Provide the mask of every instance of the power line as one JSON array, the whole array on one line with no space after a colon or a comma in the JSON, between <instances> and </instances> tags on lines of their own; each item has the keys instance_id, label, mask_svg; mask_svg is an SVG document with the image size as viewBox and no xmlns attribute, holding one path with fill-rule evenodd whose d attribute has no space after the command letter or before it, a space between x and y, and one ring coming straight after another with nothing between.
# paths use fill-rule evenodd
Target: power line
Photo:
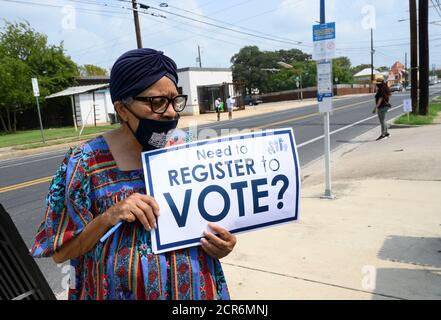
<instances>
[{"instance_id":1,"label":"power line","mask_svg":"<svg viewBox=\"0 0 441 320\"><path fill-rule=\"evenodd\" d=\"M266 37L262 36L254 35L253 34L220 26L195 19L194 19L177 14L174 14L185 19L214 26L215 27L224 29L249 36L255 37L269 41L281 43L286 43L292 45L295 43L291 41L281 41ZM110 8L115 8L128 10L132 11L135 9L121 6L110 5L103 3L92 2L83 0L68 0L66 1L82 3L92 5L97 5L104 6ZM41 6L50 7L63 8L63 6L57 5L53 5L45 3L37 3L28 1L14 0L0 0L1 1L11 2L23 4L27 4ZM88 12L95 12L105 15L102 11L98 10L89 9L78 7L77 10ZM138 9L136 10L140 13L154 16L158 18L158 14L151 13L142 11ZM107 11L110 13L121 14L121 12L111 11ZM215 40L226 42L220 39ZM205 36L200 34L196 34L199 36ZM128 1L120 0L119 1L126 2ZM173 14L174 13L166 12L166 13ZM177 23L183 23L182 21ZM242 38L238 39L246 40ZM150 9L151 7L146 6ZM213 37L209 39L214 39ZM210 30L207 31L211 32Z\"/></svg>"},{"instance_id":2,"label":"power line","mask_svg":"<svg viewBox=\"0 0 441 320\"><path fill-rule=\"evenodd\" d=\"M151 9L159 11L164 13L173 15L177 17L189 20L203 24L215 27L233 32L250 36L263 39L268 40L275 42L285 43L293 45L301 46L306 47L310 47L312 46L302 44L297 41L290 41L280 40L274 39L274 37L263 36L243 31L237 30L227 27L215 24L186 16L176 13L161 9L152 7L141 3L139 3L141 8L146 9Z\"/></svg>"},{"instance_id":3,"label":"power line","mask_svg":"<svg viewBox=\"0 0 441 320\"><path fill-rule=\"evenodd\" d=\"M177 9L181 11L189 13L193 15L207 19L227 25L235 27L239 27L242 29L252 32L275 38L276 39L280 39L284 41L294 41L291 39L289 39L277 36L259 31L242 26L236 25L237 24L228 23L224 21L207 16L195 13L189 10L183 9L175 6L169 5L168 6L168 7ZM247 0L231 6L224 8L213 13L213 14L225 11L225 10L230 9L237 6L242 5L249 2L254 0ZM302 41L298 41L294 40L295 41L299 44L302 44ZM155 0L151 0L160 3L161 3L161 1ZM120 1L122 0L117 0Z\"/></svg>"},{"instance_id":4,"label":"power line","mask_svg":"<svg viewBox=\"0 0 441 320\"><path fill-rule=\"evenodd\" d=\"M148 14L155 16L154 14L144 11L139 10L142 9L148 10L149 9L155 10L181 18L193 21L199 23L204 24L218 28L219 28L233 32L238 33L257 38L268 40L273 42L286 43L292 45L307 47L313 47L310 45L303 45L300 41L292 40L287 40L279 39L281 40L276 39L277 37L273 35L263 36L239 30L237 30L227 27L215 24L183 15L169 11L153 7L142 3L138 3L140 8L141 9L137 9L129 8L122 6L117 6L100 3L95 3L95 5L104 5L108 7L112 7L121 8L128 10L135 10L139 12L139 13ZM78 0L68 0L68 1L88 3L84 1ZM130 1L128 0L115 0L117 1L127 3Z\"/></svg>"},{"instance_id":5,"label":"power line","mask_svg":"<svg viewBox=\"0 0 441 320\"><path fill-rule=\"evenodd\" d=\"M437 12L440 17L441 17L441 5L440 7L441 3L439 1L439 0L436 1L436 4L434 0L431 0L431 2L433 6Z\"/></svg>"},{"instance_id":6,"label":"power line","mask_svg":"<svg viewBox=\"0 0 441 320\"><path fill-rule=\"evenodd\" d=\"M170 25L168 20L164 20L162 21L158 21L159 23L166 24L170 26L168 29L172 28L192 34L193 36L175 41L171 42L169 41L155 46L162 49L166 47L173 46L193 38L197 37L201 37L215 41L225 43L231 45L235 47L240 47L244 45L242 44L236 43L222 39L208 36L205 32L209 32L219 34L219 32L212 30L204 30L204 33L197 33L187 28L183 28L181 25L185 25L189 27L194 28L200 29L194 26L189 23L180 22L176 21L179 25ZM242 40L246 40L246 39L233 35L228 35L229 37L233 37ZM113 58L110 57L105 60L102 60L98 63L106 62ZM282 47L278 45L271 45L276 46L281 48L288 49L286 46Z\"/></svg>"},{"instance_id":7,"label":"power line","mask_svg":"<svg viewBox=\"0 0 441 320\"><path fill-rule=\"evenodd\" d=\"M0 1L14 3L30 5L47 7L62 8L65 6L51 4L45 3L40 3L27 1L13 0L0 0ZM76 10L88 12L97 12L102 13L102 11L100 10L95 10L87 8L83 8L79 7L80 8L76 8ZM111 11L111 13L122 14L121 12Z\"/></svg>"},{"instance_id":8,"label":"power line","mask_svg":"<svg viewBox=\"0 0 441 320\"><path fill-rule=\"evenodd\" d=\"M247 28L241 25L231 24L220 20L214 19L210 17L199 15L188 10L185 10L181 8L169 5L167 6L169 7L173 7L180 10L183 10L190 13L194 15L200 16L211 20L220 22L224 24L230 25L244 29L254 32L263 34L268 36L286 40L289 41L293 41L293 40L263 33L262 32ZM260 13L240 20L240 22L248 21L249 20L262 15L283 9L284 7L279 6L279 7L266 11ZM298 0L297 2L286 5L286 7L291 7L289 6L297 5L301 2L306 1L304 0ZM116 0L114 1L126 2L130 0L128 0ZM239 4L237 4L236 5L228 7L226 8L230 8L239 5ZM217 13L223 11L225 10L220 10L213 13ZM296 42L302 43L302 41L300 41L294 40ZM246 1L241 3L240 4L242 4L250 1ZM153 0L152 1L160 2L161 1ZM156 8L150 7L154 10ZM309 45L310 48L313 45ZM200 6L201 7L205 5Z\"/></svg>"},{"instance_id":9,"label":"power line","mask_svg":"<svg viewBox=\"0 0 441 320\"><path fill-rule=\"evenodd\" d=\"M163 29L155 34L154 35L150 34L150 36L161 35L158 33L166 30L175 29L193 34L194 36L176 41L166 43L158 45L158 47L163 47L172 46L196 37L201 37L215 41L225 43L237 47L243 46L243 44L234 43L223 39L211 37L204 33L196 33L191 30L183 28L178 25L184 25L195 29L200 30L200 28L196 27L190 22L186 23L186 22L175 21L177 25L171 25L168 20L164 20L160 21L156 21L161 24L168 25L170 28ZM79 51L82 53L78 55L86 54L90 51L92 51L87 49L95 49L94 47L90 47ZM215 35L223 34L218 31L208 29L203 32L209 32L217 34ZM242 40L247 40L247 39L233 35L228 35L228 37L236 38ZM113 41L108 41L112 43L99 47L102 48L110 46L114 46ZM272 44L272 46L276 46L285 49L289 49L285 46L281 46L276 44ZM125 36L113 39L116 40L122 38L126 38L130 36ZM109 58L104 61L110 60ZM269 45L266 42L265 45ZM99 63L104 62L103 60ZM68 0L73 1L75 0Z\"/></svg>"},{"instance_id":10,"label":"power line","mask_svg":"<svg viewBox=\"0 0 441 320\"><path fill-rule=\"evenodd\" d=\"M210 39L227 43L235 45L240 46L240 44L234 44L230 42L217 38L208 37L205 34L195 33L191 31L190 32L196 35L197 36L204 37ZM174 21L179 24L184 25L188 25L189 27L196 28L196 27L189 23L179 22L181 21ZM185 41L187 39L182 39L184 40L175 41L169 45L173 45L179 42ZM246 40L246 39L239 37L231 35L228 35L241 40ZM219 32L211 30L203 30L207 32L212 32L218 34L219 34ZM132 8L122 7L118 6L118 8L126 9L129 10L133 10ZM139 14L140 13L144 13L145 12L141 10L143 9L138 9ZM277 45L275 45L284 49L288 49L286 47L282 47ZM127 1L122 0L118 0L118 1L127 2ZM89 2L82 1L80 2L87 3L91 3ZM164 24L164 22L157 21L159 22ZM170 27L175 28L175 25ZM69 0L67 1L72 1L76 2L73 0ZM182 28L178 28L179 31ZM169 44L164 44L167 45Z\"/></svg>"},{"instance_id":11,"label":"power line","mask_svg":"<svg viewBox=\"0 0 441 320\"><path fill-rule=\"evenodd\" d=\"M117 16L121 17L122 16L127 16L127 13L126 13L119 11L108 11L106 12L111 14L107 14L101 10L96 10L88 8L80 7L75 7L75 10L88 14L103 16L115 17ZM0 0L1 1L5 2L36 6L45 7L60 8L64 8L65 6L46 3L33 2L29 1L15 0ZM66 0L69 1L74 1L72 0Z\"/></svg>"},{"instance_id":12,"label":"power line","mask_svg":"<svg viewBox=\"0 0 441 320\"><path fill-rule=\"evenodd\" d=\"M404 43L399 43L387 45L384 45L376 46L376 48L383 48L398 47L410 45L410 42L402 42ZM347 50L369 50L369 48L367 47L340 47L340 49ZM436 37L429 40L432 42L433 41L440 41L441 39L441 37Z\"/></svg>"}]
</instances>

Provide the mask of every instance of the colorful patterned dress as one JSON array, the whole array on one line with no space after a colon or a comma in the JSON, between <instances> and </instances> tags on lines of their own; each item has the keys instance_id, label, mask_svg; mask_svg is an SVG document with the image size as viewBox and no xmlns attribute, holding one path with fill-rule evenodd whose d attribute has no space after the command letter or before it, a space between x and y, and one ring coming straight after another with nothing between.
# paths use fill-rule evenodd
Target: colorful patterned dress
<instances>
[{"instance_id":1,"label":"colorful patterned dress","mask_svg":"<svg viewBox=\"0 0 441 320\"><path fill-rule=\"evenodd\" d=\"M70 262L75 271L75 277L70 279L69 299L203 299L229 299L229 292L219 260L210 257L199 246L156 255L152 251L150 232L146 231L137 220L133 223L125 223L103 243L98 242L92 250ZM50 184L49 191L46 201L47 207L44 219L39 229L31 252L34 257L49 257L65 243L77 236L90 221L118 202L135 193L146 193L143 170L123 171L119 170L106 142L103 137L100 136L90 141L70 149Z\"/></svg>"}]
</instances>

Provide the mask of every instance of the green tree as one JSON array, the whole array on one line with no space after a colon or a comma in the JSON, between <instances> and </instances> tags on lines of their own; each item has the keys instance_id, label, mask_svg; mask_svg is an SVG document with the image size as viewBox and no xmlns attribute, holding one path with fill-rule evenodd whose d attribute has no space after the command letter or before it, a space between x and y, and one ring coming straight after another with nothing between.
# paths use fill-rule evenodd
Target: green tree
<instances>
[{"instance_id":1,"label":"green tree","mask_svg":"<svg viewBox=\"0 0 441 320\"><path fill-rule=\"evenodd\" d=\"M299 86L301 85L303 88L315 86L316 84L316 77L317 73L315 61L309 60L305 61L295 61L290 64L294 67L291 69L282 69L278 72L272 75L269 81L269 87L271 92L290 90L297 89L297 78L299 81Z\"/></svg>"},{"instance_id":2,"label":"green tree","mask_svg":"<svg viewBox=\"0 0 441 320\"><path fill-rule=\"evenodd\" d=\"M276 51L276 55L278 56L278 61L281 61L290 64L294 62L298 62L311 60L311 55L304 52L298 49L293 49L289 50L282 50Z\"/></svg>"},{"instance_id":3,"label":"green tree","mask_svg":"<svg viewBox=\"0 0 441 320\"><path fill-rule=\"evenodd\" d=\"M75 83L75 78L79 75L77 65L67 56L64 53L63 43L56 45L49 45L47 41L47 36L32 29L28 22L11 23L6 21L4 26L0 32L0 55L1 71L6 70L13 71L14 81L14 85L11 86L11 76L6 72L0 76L1 99L0 108L0 117L4 132L15 132L17 122L14 112L18 110L23 110L34 108L34 99L31 88L31 77L37 78L39 83L42 108L44 108L44 102L43 97L49 94L63 89Z\"/></svg>"},{"instance_id":4,"label":"green tree","mask_svg":"<svg viewBox=\"0 0 441 320\"><path fill-rule=\"evenodd\" d=\"M240 81L244 83L248 93L252 93L252 89L256 88L262 91L266 91L267 83L269 72L261 69L272 67L268 66L265 60L268 60L264 53L260 51L257 46L246 46L231 58L233 78L236 81Z\"/></svg>"},{"instance_id":5,"label":"green tree","mask_svg":"<svg viewBox=\"0 0 441 320\"><path fill-rule=\"evenodd\" d=\"M300 74L309 68L311 55L305 53L300 50L296 49L273 51L260 51L257 46L248 46L243 48L236 54L231 59L233 75L233 80L243 82L249 93L252 89L257 88L261 93L276 91L294 89L295 80L292 77ZM293 70L283 69L278 65L279 61L297 66ZM310 74L314 75L315 72L311 70ZM277 72L273 72L277 69L281 70ZM306 77L307 81L310 78Z\"/></svg>"},{"instance_id":6,"label":"green tree","mask_svg":"<svg viewBox=\"0 0 441 320\"><path fill-rule=\"evenodd\" d=\"M345 57L338 57L332 61L333 77L334 79L338 77L338 83L351 84L354 82L353 75L351 71L351 63L349 58Z\"/></svg>"},{"instance_id":7,"label":"green tree","mask_svg":"<svg viewBox=\"0 0 441 320\"><path fill-rule=\"evenodd\" d=\"M316 62L312 60L310 55L297 49L273 51L260 51L255 45L242 48L231 60L234 80L238 80L244 83L249 93L254 88L258 88L261 93L289 90L296 89L297 78L302 80L302 85L304 88L316 85L317 73ZM333 72L334 78L338 78L339 83L354 83L350 60L346 57L340 57L333 60ZM281 61L292 66L292 68L288 69L282 67L277 64ZM272 71L279 69L276 73Z\"/></svg>"},{"instance_id":8,"label":"green tree","mask_svg":"<svg viewBox=\"0 0 441 320\"><path fill-rule=\"evenodd\" d=\"M106 69L101 68L101 67L89 64L87 64L79 67L79 70L80 76L84 77L97 76L108 76L108 73Z\"/></svg>"},{"instance_id":9,"label":"green tree","mask_svg":"<svg viewBox=\"0 0 441 320\"><path fill-rule=\"evenodd\" d=\"M5 56L0 56L0 89L0 120L2 128L6 132L16 132L16 114L22 105L30 104L33 97L30 82L30 69L23 61Z\"/></svg>"},{"instance_id":10,"label":"green tree","mask_svg":"<svg viewBox=\"0 0 441 320\"><path fill-rule=\"evenodd\" d=\"M431 76L438 76L438 78L441 78L441 69L437 69L435 70L431 70L430 73Z\"/></svg>"},{"instance_id":11,"label":"green tree","mask_svg":"<svg viewBox=\"0 0 441 320\"><path fill-rule=\"evenodd\" d=\"M376 69L380 72L385 72L390 70L390 68L386 66L382 66Z\"/></svg>"}]
</instances>

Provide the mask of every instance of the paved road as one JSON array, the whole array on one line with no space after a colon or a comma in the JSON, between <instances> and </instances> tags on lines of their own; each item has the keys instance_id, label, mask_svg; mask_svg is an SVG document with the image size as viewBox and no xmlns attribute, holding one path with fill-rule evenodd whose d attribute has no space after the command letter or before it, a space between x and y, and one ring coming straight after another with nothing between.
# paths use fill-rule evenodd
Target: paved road
<instances>
[{"instance_id":1,"label":"paved road","mask_svg":"<svg viewBox=\"0 0 441 320\"><path fill-rule=\"evenodd\" d=\"M47 191L48 179L56 170L65 152L64 150L49 153L39 154L18 159L0 161L0 202L8 210L12 217L27 245L31 245L38 225L44 212L44 201ZM299 155L301 167L323 155L323 139L319 138L323 135L323 117L317 113L318 105L311 105L303 108L288 110L251 117L217 123L200 127L199 130L212 129L219 132L223 129L238 130L257 128L262 129L289 127L294 129L296 141L299 148ZM364 96L364 97L341 99L336 100L334 104L334 111L331 117L331 132L336 132L331 135L331 148L334 149L348 142L363 133L378 126L378 119L372 114L373 102L373 96ZM67 270L60 267L55 266L51 259L37 259L37 262L45 275L54 291L58 293L62 291L62 278L67 275ZM391 103L394 108L388 114L389 119L402 113L401 105L403 100L409 96L407 92L393 95ZM441 86L432 86L431 95L441 92ZM2 188L15 185L15 187L5 192ZM393 130L391 132L393 140Z\"/></svg>"}]
</instances>

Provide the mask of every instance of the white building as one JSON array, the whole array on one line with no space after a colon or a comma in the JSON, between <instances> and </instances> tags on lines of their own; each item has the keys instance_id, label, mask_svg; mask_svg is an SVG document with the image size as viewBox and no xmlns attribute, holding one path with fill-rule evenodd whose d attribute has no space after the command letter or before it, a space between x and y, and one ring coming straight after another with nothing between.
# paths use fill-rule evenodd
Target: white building
<instances>
[{"instance_id":1,"label":"white building","mask_svg":"<svg viewBox=\"0 0 441 320\"><path fill-rule=\"evenodd\" d=\"M214 111L214 100L219 97L225 102L229 95L235 96L232 81L232 70L224 68L196 68L190 67L188 68L178 69L178 78L179 76L178 89L179 93L188 95L187 106L182 115L196 115L201 113ZM50 99L60 97L70 97L71 101L73 122L76 127L107 124L112 123L116 114L111 98L108 83L86 85L70 87L60 92L49 95L45 99ZM101 78L100 81L109 79Z\"/></svg>"},{"instance_id":2,"label":"white building","mask_svg":"<svg viewBox=\"0 0 441 320\"><path fill-rule=\"evenodd\" d=\"M70 96L72 108L72 114L74 125L77 127L107 124L111 122L111 118L115 113L114 107L111 98L108 84L97 84L93 85L79 86L70 87L60 92L47 96L46 99Z\"/></svg>"},{"instance_id":3,"label":"white building","mask_svg":"<svg viewBox=\"0 0 441 320\"><path fill-rule=\"evenodd\" d=\"M356 83L361 84L369 84L371 81L371 68L366 68L357 73L353 76ZM375 69L373 71L374 78L375 80L379 80L383 79L384 81L384 77L382 73Z\"/></svg>"},{"instance_id":4,"label":"white building","mask_svg":"<svg viewBox=\"0 0 441 320\"><path fill-rule=\"evenodd\" d=\"M228 95L235 96L233 85L232 70L227 68L207 68L189 67L187 68L178 69L178 75L179 79L178 84L178 89L180 93L188 95L188 99L187 106L183 113L185 115L195 115L200 113L209 112L214 110L213 104L215 99L219 97L225 102L228 97Z\"/></svg>"}]
</instances>

